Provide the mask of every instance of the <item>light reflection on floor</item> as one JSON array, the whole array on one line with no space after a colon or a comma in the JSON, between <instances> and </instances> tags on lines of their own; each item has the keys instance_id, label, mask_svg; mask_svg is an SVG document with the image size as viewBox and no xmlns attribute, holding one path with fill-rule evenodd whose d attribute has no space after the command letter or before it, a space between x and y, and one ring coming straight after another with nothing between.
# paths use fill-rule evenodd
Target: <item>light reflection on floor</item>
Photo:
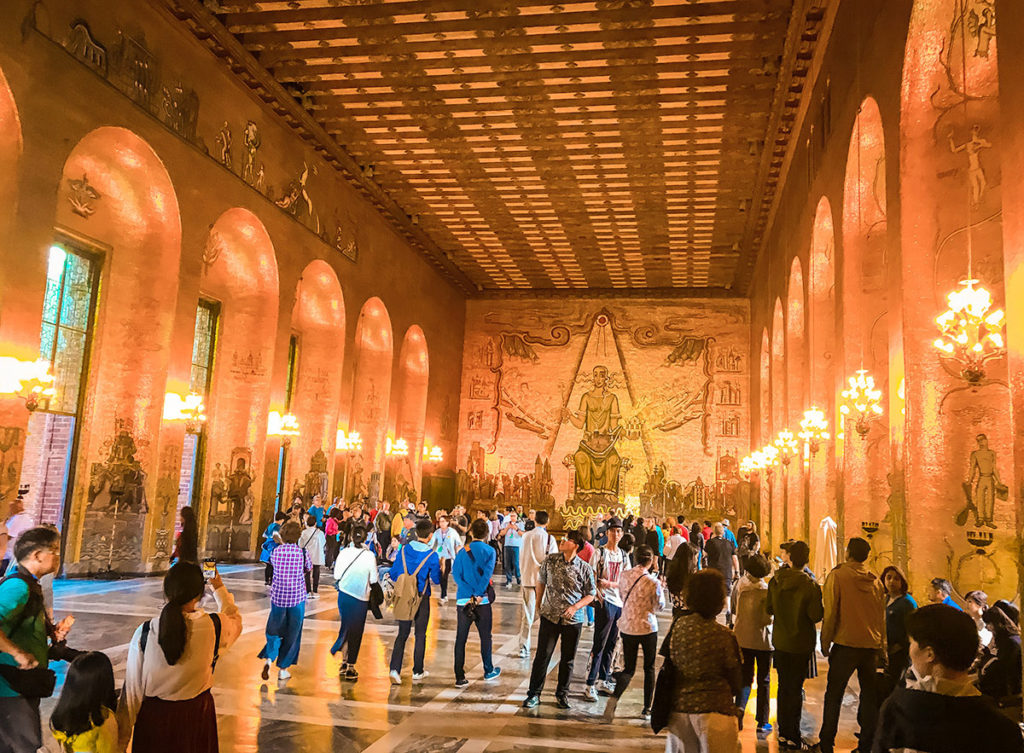
<instances>
[{"instance_id":1,"label":"light reflection on floor","mask_svg":"<svg viewBox=\"0 0 1024 753\"><path fill-rule=\"evenodd\" d=\"M235 597L244 618L244 635L218 662L215 691L222 753L390 753L494 753L505 751L550 753L568 747L575 751L663 751L664 737L655 736L639 717L642 679L638 676L618 707L619 717L612 726L601 723L605 699L592 704L581 697L591 634L586 630L576 659L571 710L559 711L553 705L553 671L540 709L525 713L520 707L528 682L530 662L518 657L519 592L499 589L494 624L495 663L502 667L502 676L496 682L484 682L477 645L472 633L467 651L468 688L454 688L453 649L455 633L455 601L441 609L434 601L428 633L427 668L431 675L422 683L411 682L412 638L408 643L403 685L391 686L386 671L395 629L393 621L369 618L357 667L361 676L356 684L338 680L339 661L328 653L339 628L335 592L329 584L321 583L322 598L308 603L300 661L288 682L261 683L259 653L268 607L261 566L222 567L225 582ZM107 651L121 682L129 638L139 623L157 614L163 603L160 578L115 581L58 581L55 586L57 616L73 611L77 620L70 643L77 648ZM808 683L804 725L809 736L815 737L824 687L825 663L819 659L822 675ZM759 741L754 732L751 697L741 750L774 753L777 749L774 735ZM846 697L837 749L855 747L853 696ZM44 703L44 728L53 702ZM64 665L54 665L62 682ZM51 738L47 750L59 750Z\"/></svg>"}]
</instances>

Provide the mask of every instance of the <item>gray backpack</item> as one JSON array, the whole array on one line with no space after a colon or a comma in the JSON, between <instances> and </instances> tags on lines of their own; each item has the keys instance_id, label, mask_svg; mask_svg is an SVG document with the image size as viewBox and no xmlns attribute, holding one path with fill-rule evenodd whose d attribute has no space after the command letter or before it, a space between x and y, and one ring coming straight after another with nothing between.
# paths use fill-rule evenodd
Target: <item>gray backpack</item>
<instances>
[{"instance_id":1,"label":"gray backpack","mask_svg":"<svg viewBox=\"0 0 1024 753\"><path fill-rule=\"evenodd\" d=\"M399 575L394 584L393 595L391 606L392 612L396 620L403 621L409 621L413 620L420 606L424 593L419 591L418 584L418 574L433 552L427 554L413 573L409 573L407 568L405 554L405 546L401 550L401 556L403 572Z\"/></svg>"}]
</instances>

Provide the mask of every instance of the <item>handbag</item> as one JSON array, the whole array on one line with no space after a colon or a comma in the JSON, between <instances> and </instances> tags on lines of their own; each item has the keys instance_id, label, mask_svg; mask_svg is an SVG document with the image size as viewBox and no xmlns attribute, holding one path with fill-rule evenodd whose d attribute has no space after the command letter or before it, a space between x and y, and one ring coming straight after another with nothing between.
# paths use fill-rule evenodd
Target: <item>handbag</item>
<instances>
[{"instance_id":1,"label":"handbag","mask_svg":"<svg viewBox=\"0 0 1024 753\"><path fill-rule=\"evenodd\" d=\"M664 659L662 666L657 675L654 694L652 701L650 719L652 731L657 734L667 727L674 706L676 685L678 680L678 671L671 658L670 647L672 633L678 617L675 617L659 652ZM692 613L692 610L684 610L679 616Z\"/></svg>"}]
</instances>

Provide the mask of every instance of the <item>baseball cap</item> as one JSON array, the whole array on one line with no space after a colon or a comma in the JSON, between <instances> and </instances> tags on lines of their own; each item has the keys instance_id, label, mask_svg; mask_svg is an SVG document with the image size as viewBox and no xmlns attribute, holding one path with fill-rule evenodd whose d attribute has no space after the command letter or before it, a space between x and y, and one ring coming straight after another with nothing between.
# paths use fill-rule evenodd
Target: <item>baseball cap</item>
<instances>
[{"instance_id":1,"label":"baseball cap","mask_svg":"<svg viewBox=\"0 0 1024 753\"><path fill-rule=\"evenodd\" d=\"M614 516L609 518L606 524L606 528L623 528L622 520Z\"/></svg>"}]
</instances>

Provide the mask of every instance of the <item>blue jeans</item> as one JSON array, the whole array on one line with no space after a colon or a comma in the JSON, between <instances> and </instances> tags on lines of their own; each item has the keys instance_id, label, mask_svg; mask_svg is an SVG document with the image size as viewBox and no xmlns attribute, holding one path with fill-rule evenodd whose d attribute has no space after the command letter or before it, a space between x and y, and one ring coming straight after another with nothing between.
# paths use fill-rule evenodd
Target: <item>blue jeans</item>
<instances>
[{"instance_id":1,"label":"blue jeans","mask_svg":"<svg viewBox=\"0 0 1024 753\"><path fill-rule=\"evenodd\" d=\"M276 662L279 668L285 669L297 662L301 643L301 636L304 619L305 603L289 607L279 607L272 604L266 627L266 643L258 658Z\"/></svg>"},{"instance_id":2,"label":"blue jeans","mask_svg":"<svg viewBox=\"0 0 1024 753\"><path fill-rule=\"evenodd\" d=\"M492 608L490 604L477 606L478 619L476 625L480 640L481 655L485 674L493 670L492 651ZM456 681L465 678L465 649L472 622L465 612L465 605L457 607L457 632L454 653L454 668Z\"/></svg>"},{"instance_id":3,"label":"blue jeans","mask_svg":"<svg viewBox=\"0 0 1024 753\"><path fill-rule=\"evenodd\" d=\"M520 548L517 546L505 546L504 551L504 568L506 580L506 584L511 584L513 577L518 585L521 583L519 564L519 556Z\"/></svg>"},{"instance_id":4,"label":"blue jeans","mask_svg":"<svg viewBox=\"0 0 1024 753\"><path fill-rule=\"evenodd\" d=\"M338 591L338 605L340 620L339 634L331 650L332 655L338 653L347 644L346 662L350 664L356 663L363 635L369 603L353 597L346 593Z\"/></svg>"},{"instance_id":5,"label":"blue jeans","mask_svg":"<svg viewBox=\"0 0 1024 753\"><path fill-rule=\"evenodd\" d=\"M414 658L413 672L417 674L424 672L424 664L426 644L426 632L429 620L430 606L429 593L423 596L413 620L398 620L398 630L390 661L390 670L401 673L405 648L410 631L415 625Z\"/></svg>"}]
</instances>

